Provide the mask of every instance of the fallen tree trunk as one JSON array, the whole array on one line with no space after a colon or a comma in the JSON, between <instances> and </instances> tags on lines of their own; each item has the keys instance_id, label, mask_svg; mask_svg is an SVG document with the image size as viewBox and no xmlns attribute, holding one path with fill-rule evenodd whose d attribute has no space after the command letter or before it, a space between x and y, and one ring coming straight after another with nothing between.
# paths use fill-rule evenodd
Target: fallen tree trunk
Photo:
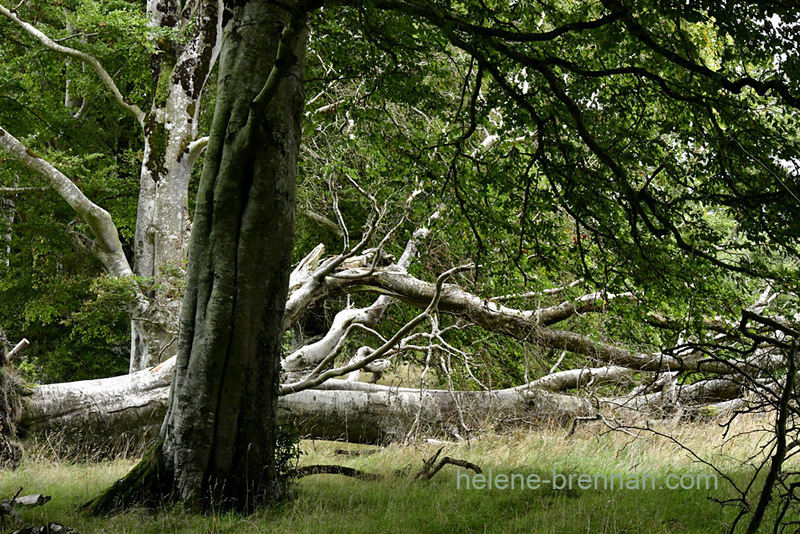
<instances>
[{"instance_id":1,"label":"fallen tree trunk","mask_svg":"<svg viewBox=\"0 0 800 534\"><path fill-rule=\"evenodd\" d=\"M118 450L129 447L133 450L140 450L156 437L165 414L175 361L173 356L163 364L131 374L102 379L43 385L33 388L32 393L22 398L22 408L18 414L18 435L45 439L56 452L102 450Z\"/></svg>"},{"instance_id":2,"label":"fallen tree trunk","mask_svg":"<svg viewBox=\"0 0 800 534\"><path fill-rule=\"evenodd\" d=\"M330 380L318 388L282 396L279 402L279 420L286 422L295 422L301 434L318 438L373 443L402 440L413 433L459 435L487 425L498 426L548 420L564 421L594 412L593 404L588 399L536 389L525 390L471 391L423 390L408 388L401 388L341 380Z\"/></svg>"},{"instance_id":3,"label":"fallen tree trunk","mask_svg":"<svg viewBox=\"0 0 800 534\"><path fill-rule=\"evenodd\" d=\"M383 257L380 248L366 251L358 268L346 263L368 243L366 238L346 253L322 261L323 248L319 246L300 263L292 275L285 327L291 326L308 304L327 295L344 291L369 291L382 294L370 307L341 309L326 335L291 352L282 360L285 373L278 409L278 423L295 423L303 436L374 443L402 439L415 434L463 434L477 428L543 420L562 421L604 413L629 415L675 413L678 408L709 405L741 397L747 390L741 376L742 370L768 371L784 365L784 357L769 344L738 360L719 360L699 350L641 353L591 339L586 336L552 326L576 314L599 311L610 298L633 298L630 294L608 295L594 293L547 308L526 311L506 307L443 282L461 267L443 273L434 285L409 275L407 269L415 255L417 243L428 232L423 228L414 233L398 263L377 270L378 259ZM136 451L156 437L165 413L175 363L173 358L153 368L115 378L38 386L17 411L19 434L46 437L51 445L64 444L65 449L107 450L129 445ZM440 351L467 357L443 338L432 310L463 317L487 330L587 357L587 361L601 362L605 367L573 369L552 373L525 385L497 391L455 391L400 388L358 382L358 368L380 374L389 360L374 359L407 350ZM373 329L393 298L426 310L401 328L387 341ZM330 370L354 326L371 333L383 344L378 348L360 347L347 365ZM593 391L602 382L629 392L614 398L563 394L568 390ZM700 370L720 377L686 385L678 384L679 374ZM424 318L432 323L430 332L414 331ZM324 380L349 374L350 380Z\"/></svg>"},{"instance_id":4,"label":"fallen tree trunk","mask_svg":"<svg viewBox=\"0 0 800 534\"><path fill-rule=\"evenodd\" d=\"M491 392L455 392L391 387L340 380L331 380L319 388L281 397L279 405L279 419L281 423L295 422L302 435L322 439L344 439L350 441L375 443L404 438L414 426L424 432L439 432L476 426L490 420L499 424L519 420L564 419L593 412L592 404L586 399L535 389L528 390L510 389ZM94 448L129 445L131 441L146 441L156 435L165 412L174 362L174 358L154 368L127 375L105 379L37 386L24 400L18 424L22 435L43 437L61 434L71 447L90 446Z\"/></svg>"},{"instance_id":5,"label":"fallen tree trunk","mask_svg":"<svg viewBox=\"0 0 800 534\"><path fill-rule=\"evenodd\" d=\"M644 395L639 398L588 398L548 391L535 382L530 385L494 391L456 391L401 388L343 380L330 380L316 388L282 396L279 402L278 414L280 423L295 423L301 435L319 439L340 439L354 442L377 443L404 439L414 433L459 435L474 429L546 421L564 421L626 406L641 409L647 404L660 407L665 401L664 394ZM104 379L38 386L24 398L18 421L19 434L47 439L51 446L63 444L65 450L110 451L125 447L139 450L157 435L165 413L174 363L173 357L159 366L128 375ZM701 388L707 402L725 400L740 393L726 381L716 380ZM696 400L700 385L683 387L670 402ZM586 374L602 374L602 370L587 370ZM552 379L541 386L552 386Z\"/></svg>"}]
</instances>

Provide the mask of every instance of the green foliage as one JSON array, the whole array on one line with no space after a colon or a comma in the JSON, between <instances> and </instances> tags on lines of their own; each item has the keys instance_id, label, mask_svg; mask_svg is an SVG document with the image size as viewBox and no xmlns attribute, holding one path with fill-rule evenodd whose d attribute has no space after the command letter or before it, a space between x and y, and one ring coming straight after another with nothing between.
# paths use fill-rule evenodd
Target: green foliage
<instances>
[{"instance_id":1,"label":"green foliage","mask_svg":"<svg viewBox=\"0 0 800 534\"><path fill-rule=\"evenodd\" d=\"M0 272L0 323L12 339L27 337L33 343L21 365L30 380L61 381L107 376L127 370L126 355L129 348L129 325L116 300L112 303L108 281L99 279L100 265L81 244L89 229L56 194L35 192L15 195L3 194L0 234L10 236L10 254L0 245L0 261L5 262ZM29 36L3 16L0 27L3 43L0 52L0 124L70 177L85 195L111 213L124 243L132 241L135 225L141 146L134 121L116 110L94 74L75 61L70 62L31 43ZM62 43L95 54L128 94L144 96L148 84L145 17L137 3L121 1L105 3L73 1L60 4L26 3L18 7L19 15ZM7 155L0 153L0 187L42 187L41 178L12 161ZM70 94L81 97L86 104L81 110L64 106L64 89L69 81Z\"/></svg>"},{"instance_id":2,"label":"green foliage","mask_svg":"<svg viewBox=\"0 0 800 534\"><path fill-rule=\"evenodd\" d=\"M299 176L299 208L338 223L334 197L352 243L360 239L373 208L349 179L370 192L387 211L375 235L397 228L385 248L397 256L414 228L427 224L432 232L411 272L429 281L448 268L474 260L479 266L473 276L456 281L481 296L540 291L584 278L586 283L563 295L510 302L519 307L545 307L593 290L636 293L637 304L611 305L615 315L574 317L566 328L646 350L674 344L677 334L642 325L642 314L655 310L684 324L685 332L704 340L703 317L733 318L770 284L784 294L779 312L790 318L796 310L798 240L797 181L798 142L796 12L780 3L624 1L618 2L432 2L421 5L399 2L391 9L376 9L371 3L327 6L313 15L310 25L303 154ZM93 73L37 46L13 23L0 19L0 123L68 174L90 198L111 212L130 254L142 151L138 127L112 104ZM36 338L35 368L48 380L122 369L119 356L109 365L77 366L79 359L54 349L63 338L96 355L122 350L127 335L120 306L126 291L95 280L100 270L65 232L86 232L85 226L50 194L16 199L11 262L0 280L7 306L0 310L0 322L12 336ZM144 108L159 95L148 64L170 42L183 42L195 28L190 24L181 32L148 27L141 2L74 0L59 5L24 3L18 13L49 34L97 56L135 102ZM474 352L476 378L494 385L513 384L530 372L529 348L466 328L445 333L448 343ZM295 259L322 241L330 253L342 249L342 238L309 217L298 217ZM0 185L39 185L38 180L0 154ZM344 298L319 304L312 317L318 331L345 302ZM411 316L412 310L396 305L378 330L385 336ZM91 101L82 115L62 104L67 79L73 92ZM614 11L616 19L577 31L568 26L608 17ZM214 84L201 114L201 129L212 113ZM560 355L535 351L545 371ZM474 385L472 377L455 375L460 386ZM353 346L376 340L356 335Z\"/></svg>"},{"instance_id":3,"label":"green foliage","mask_svg":"<svg viewBox=\"0 0 800 534\"><path fill-rule=\"evenodd\" d=\"M17 212L19 219L15 229L8 269L0 270L0 291L3 295L3 305L0 309L0 322L11 339L28 338L33 343L25 354L26 362L23 366L27 371L36 370L27 378L54 382L98 377L125 371L129 341L127 317L120 300L125 288L119 287L119 282L104 278L96 279L100 268L91 255L79 249L74 249L75 243L62 225L38 214L47 204L40 201L36 204L20 203ZM63 209L59 199L53 199L52 207ZM31 242L26 239L30 235L42 236Z\"/></svg>"},{"instance_id":4,"label":"green foliage","mask_svg":"<svg viewBox=\"0 0 800 534\"><path fill-rule=\"evenodd\" d=\"M297 465L303 452L301 448L301 437L297 431L294 424L290 423L288 424L280 425L276 428L277 434L275 453L275 465L281 479L285 479L290 476L290 472L297 467ZM288 482L293 482L289 479Z\"/></svg>"}]
</instances>

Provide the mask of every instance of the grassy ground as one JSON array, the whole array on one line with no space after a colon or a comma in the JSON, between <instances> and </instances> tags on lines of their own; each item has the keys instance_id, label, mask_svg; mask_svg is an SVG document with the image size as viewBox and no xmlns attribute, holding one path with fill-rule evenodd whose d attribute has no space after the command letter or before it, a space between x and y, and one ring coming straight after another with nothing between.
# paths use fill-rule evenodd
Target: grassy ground
<instances>
[{"instance_id":1,"label":"grassy ground","mask_svg":"<svg viewBox=\"0 0 800 534\"><path fill-rule=\"evenodd\" d=\"M720 478L716 490L699 489L666 490L668 474L713 474L710 468L696 462L684 451L669 441L649 435L636 439L622 433L604 434L599 426L585 427L567 439L565 429L533 429L483 437L467 443L446 445L443 455L468 460L496 474L538 474L543 480L552 478L553 471L568 477L573 474L573 489L556 490L542 482L539 489L465 489L466 479L457 480L459 468L447 466L429 482L412 480L422 463L440 447L434 444L394 445L381 449L328 442L303 442L304 455L300 464L335 463L385 475L385 480L377 482L362 481L335 475L319 475L302 478L296 486L296 498L278 507L264 509L247 518L231 514L192 515L177 507L157 512L134 510L108 518L93 518L76 511L76 506L98 493L133 466L131 459L90 463L66 463L40 457L26 460L16 472L0 472L0 499L12 496L21 485L26 493L46 493L54 498L43 507L22 511L25 525L54 521L87 533L103 532L130 533L190 532L194 533L317 532L345 533L408 532L644 533L725 532L736 511L722 508L708 497L726 498L732 494L729 483ZM727 472L736 473L740 461L759 448L757 433L732 443L723 444L718 426L679 424L668 429ZM653 475L645 490L578 489L578 475ZM376 449L374 454L347 456L335 453L337 449ZM6 524L0 532L11 532L16 526ZM744 481L743 472L734 477Z\"/></svg>"}]
</instances>

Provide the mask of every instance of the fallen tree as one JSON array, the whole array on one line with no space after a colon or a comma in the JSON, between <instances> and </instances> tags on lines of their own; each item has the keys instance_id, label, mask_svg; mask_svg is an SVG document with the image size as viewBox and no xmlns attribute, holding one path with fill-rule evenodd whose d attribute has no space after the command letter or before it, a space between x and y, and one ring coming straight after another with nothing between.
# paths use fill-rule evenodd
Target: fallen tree
<instances>
[{"instance_id":1,"label":"fallen tree","mask_svg":"<svg viewBox=\"0 0 800 534\"><path fill-rule=\"evenodd\" d=\"M302 435L323 439L341 439L358 442L376 443L404 439L415 432L458 435L483 427L488 422L498 426L554 420L567 421L605 411L624 408L631 410L673 406L678 403L707 405L741 396L741 388L733 380L721 379L678 388L673 398L666 390L644 395L597 398L580 397L551 390L556 382L560 391L606 379L616 379L622 368L607 367L555 373L526 385L494 391L456 391L394 387L343 380L331 380L316 388L283 395L279 402L279 419L281 423L295 423ZM119 446L150 439L157 434L166 409L174 362L174 358L156 367L129 375L105 379L39 386L24 400L19 426L28 435L46 436L59 433L69 438L70 446Z\"/></svg>"},{"instance_id":2,"label":"fallen tree","mask_svg":"<svg viewBox=\"0 0 800 534\"><path fill-rule=\"evenodd\" d=\"M556 326L576 314L603 312L611 299L636 300L632 294L611 295L594 292L556 305L532 310L514 309L480 297L444 281L459 268L447 272L431 284L407 273L427 230L423 228L414 233L399 260L387 262L381 247L365 250L373 232L341 254L323 259L324 249L318 246L294 269L284 329L291 330L309 305L332 295L368 291L380 295L366 308L347 307L336 314L329 329L321 338L299 343L283 360L284 377L279 406L280 423L294 423L304 436L372 443L406 439L422 433L448 434L459 437L480 428L546 420L569 421L601 414L617 414L711 413L739 407L743 397L776 382L767 373L784 367L780 341L765 335L779 327L758 315L774 298L767 290L744 314L741 323L714 323L720 345L749 335L755 344L739 358L719 358L706 347L689 343L665 351L642 353L606 343ZM37 386L23 401L16 420L20 433L39 437L62 434L71 447L104 447L145 443L157 435L166 408L175 359L133 374L105 379ZM360 382L361 371L380 376L396 356L407 351L432 351L459 356L467 363L467 355L447 342L436 317L443 312L488 330L541 346L580 354L588 365L582 368L555 371L521 386L497 390L416 389ZM424 311L386 339L373 330L394 298ZM349 337L358 330L369 332L382 342L378 347L362 346L349 359L341 354ZM597 386L609 383L614 394L599 395ZM682 381L683 377L702 371L703 379ZM747 329L747 320L755 320L758 330ZM428 332L420 327L427 321L431 327Z\"/></svg>"}]
</instances>

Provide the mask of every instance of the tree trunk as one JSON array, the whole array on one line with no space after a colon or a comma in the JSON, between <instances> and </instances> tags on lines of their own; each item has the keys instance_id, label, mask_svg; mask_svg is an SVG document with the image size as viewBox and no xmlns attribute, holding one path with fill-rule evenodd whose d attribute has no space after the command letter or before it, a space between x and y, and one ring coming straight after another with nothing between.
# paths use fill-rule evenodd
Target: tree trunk
<instances>
[{"instance_id":1,"label":"tree trunk","mask_svg":"<svg viewBox=\"0 0 800 534\"><path fill-rule=\"evenodd\" d=\"M118 450L144 450L139 445L150 443L156 438L164 418L175 362L174 357L160 366L135 373L103 379L44 385L34 388L30 395L22 397L22 409L19 414L19 433L24 437L41 437L49 443L63 444L64 452L96 451L111 452Z\"/></svg>"},{"instance_id":2,"label":"tree trunk","mask_svg":"<svg viewBox=\"0 0 800 534\"><path fill-rule=\"evenodd\" d=\"M127 276L135 274L147 283L128 306L131 317L131 347L130 370L135 371L151 366L175 354L181 296L178 288L185 264L189 226L187 194L192 167L208 138L197 139L201 93L221 46L220 30L222 14L221 0L202 0L192 3L192 9L181 10L181 3L173 0L146 0L148 26L162 30L152 42L153 101L147 113L127 100L98 59L79 50L61 45L0 4L0 13L51 50L92 69L103 83L118 105L133 115L143 130L144 148L134 249L134 266L132 270L123 252L116 230L108 213L89 201L72 182L50 163L36 155L11 135L0 129L0 146L29 169L43 176L90 225L97 240L96 244L89 243L111 276ZM66 88L65 105L71 107L76 101ZM67 15L68 34L72 23Z\"/></svg>"},{"instance_id":3,"label":"tree trunk","mask_svg":"<svg viewBox=\"0 0 800 534\"><path fill-rule=\"evenodd\" d=\"M131 317L131 346L130 373L153 366L176 354L178 345L174 342L177 337L181 297L177 284L185 267L190 226L188 215L188 187L192 166L175 152L181 143L188 143L191 139L190 132L177 128L166 131L164 125L156 121L155 117L163 116L154 106L145 123L145 147L140 179L140 188L134 251L134 273L149 282L146 294L149 304L146 313ZM179 113L171 106L173 123L191 124L192 117L184 111ZM174 87L172 92L180 91L180 87Z\"/></svg>"},{"instance_id":4,"label":"tree trunk","mask_svg":"<svg viewBox=\"0 0 800 534\"><path fill-rule=\"evenodd\" d=\"M593 405L586 399L540 390L509 389L493 392L454 392L391 387L333 379L319 388L280 397L277 410L278 424L294 423L302 435L313 438L368 443L382 443L404 438L416 425L422 433L459 431L462 423L477 427L489 418L497 424L509 424L515 421L565 420L571 417L593 413ZM131 440L140 443L154 440L166 410L170 383L176 360L171 359L157 367L132 374L105 379L37 386L31 395L23 398L23 408L19 426L23 434L45 437L59 434L77 450L94 450L107 447L127 448L131 446Z\"/></svg>"},{"instance_id":5,"label":"tree trunk","mask_svg":"<svg viewBox=\"0 0 800 534\"><path fill-rule=\"evenodd\" d=\"M627 379L631 370L610 367L595 369L572 370L551 374L524 386L495 391L455 391L402 388L342 380L330 380L317 388L279 397L277 411L277 424L293 423L304 437L367 443L381 443L402 439L417 430L423 435L462 433L463 427L484 428L486 424L504 426L533 422L568 421L576 417L596 414L598 410L634 414L637 410L646 415L680 405L701 414L727 413L741 406L742 387L733 380L716 379L679 387L674 391L650 393L624 397L602 398L579 397L559 392L621 377ZM121 449L150 442L156 437L166 411L175 362L173 358L156 367L128 375L104 379L37 386L29 396L23 397L18 426L23 435L49 438L49 442L67 442L70 449L95 451ZM726 399L736 399L733 403L714 404Z\"/></svg>"},{"instance_id":6,"label":"tree trunk","mask_svg":"<svg viewBox=\"0 0 800 534\"><path fill-rule=\"evenodd\" d=\"M13 236L13 225L16 215L16 204L15 199L11 196L8 197L0 196L0 231L2 235L0 238L0 265L4 265L9 268L11 251L11 244Z\"/></svg>"},{"instance_id":7,"label":"tree trunk","mask_svg":"<svg viewBox=\"0 0 800 534\"><path fill-rule=\"evenodd\" d=\"M305 18L292 15L265 0L258 0L231 7L232 18L224 30L216 108L199 189L190 247L175 374L168 408L157 446L129 476L95 501L92 509L98 512L142 490L175 496L196 508L223 507L249 512L259 502L278 498L282 493L275 463L276 415L284 304L287 296L294 225L296 160L299 149L303 100L302 88Z\"/></svg>"},{"instance_id":8,"label":"tree trunk","mask_svg":"<svg viewBox=\"0 0 800 534\"><path fill-rule=\"evenodd\" d=\"M199 27L191 40L178 49L175 42L153 44L160 50L152 59L152 74L155 81L154 96L151 108L143 120L144 147L134 244L134 273L151 283L146 292L150 305L145 313L133 316L131 322L131 348L130 371L134 372L151 367L176 354L181 295L179 286L184 274L190 230L188 207L188 188L193 166L202 148L196 139L200 110L200 96L207 76L219 51L220 39L217 26L220 14L217 0L204 0L197 3ZM180 31L181 19L178 3L167 0L148 0L147 5L148 18L153 26Z\"/></svg>"}]
</instances>

